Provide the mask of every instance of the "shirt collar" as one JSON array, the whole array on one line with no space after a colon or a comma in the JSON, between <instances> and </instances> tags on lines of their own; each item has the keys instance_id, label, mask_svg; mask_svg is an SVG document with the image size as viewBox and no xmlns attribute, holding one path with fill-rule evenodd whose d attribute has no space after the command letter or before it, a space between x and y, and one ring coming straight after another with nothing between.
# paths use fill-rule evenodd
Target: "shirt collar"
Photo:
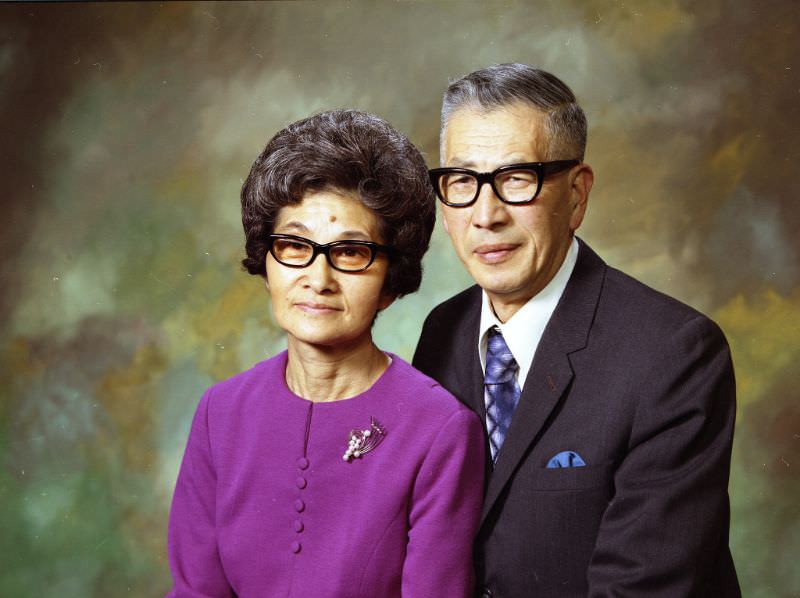
<instances>
[{"instance_id":1,"label":"shirt collar","mask_svg":"<svg viewBox=\"0 0 800 598\"><path fill-rule=\"evenodd\" d=\"M492 327L497 326L500 330L519 367L518 382L522 389L535 353L545 328L562 295L576 264L579 248L577 240L573 238L562 264L554 277L542 290L529 300L506 323L501 323L494 312L487 294L483 290L478 343L478 350L482 368L485 373L486 362L487 334Z\"/></svg>"}]
</instances>

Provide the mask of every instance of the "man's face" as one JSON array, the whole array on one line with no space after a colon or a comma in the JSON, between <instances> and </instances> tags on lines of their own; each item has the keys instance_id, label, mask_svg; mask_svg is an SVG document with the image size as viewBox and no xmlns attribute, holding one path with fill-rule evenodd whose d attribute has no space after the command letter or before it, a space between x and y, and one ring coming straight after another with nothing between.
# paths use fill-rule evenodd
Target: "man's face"
<instances>
[{"instance_id":1,"label":"man's face","mask_svg":"<svg viewBox=\"0 0 800 598\"><path fill-rule=\"evenodd\" d=\"M513 315L525 302L544 288L557 272L566 254L574 232L582 222L592 181L592 170L584 164L545 178L540 194L533 203L525 205L509 205L500 201L488 184L483 186L475 203L467 207L442 206L445 227L462 262L476 281L487 293L498 316L504 321ZM499 167L518 163L547 161L548 140L543 113L527 105L517 104L486 112L463 108L450 115L442 145L443 166L467 168L481 172L489 172ZM575 156L552 156L551 159L569 159Z\"/></svg>"}]
</instances>

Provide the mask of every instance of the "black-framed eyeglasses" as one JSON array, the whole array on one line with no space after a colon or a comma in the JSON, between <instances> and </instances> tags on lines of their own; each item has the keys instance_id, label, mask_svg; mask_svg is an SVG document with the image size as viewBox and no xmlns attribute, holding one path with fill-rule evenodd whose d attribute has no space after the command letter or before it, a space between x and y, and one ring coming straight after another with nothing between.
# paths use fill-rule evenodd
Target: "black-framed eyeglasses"
<instances>
[{"instance_id":1,"label":"black-framed eyeglasses","mask_svg":"<svg viewBox=\"0 0 800 598\"><path fill-rule=\"evenodd\" d=\"M505 203L515 205L526 204L534 201L540 192L544 181L547 176L556 174L579 164L580 160L561 160L557 161L522 163L503 166L491 172L480 173L470 169L453 167L430 169L429 175L437 196L446 205L456 207L466 207L472 205L477 199L484 184L490 184L496 196Z\"/></svg>"},{"instance_id":2,"label":"black-framed eyeglasses","mask_svg":"<svg viewBox=\"0 0 800 598\"><path fill-rule=\"evenodd\" d=\"M388 255L393 255L393 248L369 241L355 240L340 240L325 244L319 244L309 239L300 236L287 234L272 234L267 237L269 251L276 261L285 266L296 268L303 268L309 266L316 258L319 253L324 254L330 266L337 270L344 272L360 272L366 270L374 261L379 250Z\"/></svg>"}]
</instances>

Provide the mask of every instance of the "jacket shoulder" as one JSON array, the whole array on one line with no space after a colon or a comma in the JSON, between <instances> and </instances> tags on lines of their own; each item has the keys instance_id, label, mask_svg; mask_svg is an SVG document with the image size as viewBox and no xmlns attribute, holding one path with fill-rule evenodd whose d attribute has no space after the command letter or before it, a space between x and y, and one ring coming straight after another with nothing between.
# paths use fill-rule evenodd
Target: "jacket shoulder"
<instances>
[{"instance_id":1,"label":"jacket shoulder","mask_svg":"<svg viewBox=\"0 0 800 598\"><path fill-rule=\"evenodd\" d=\"M481 288L475 284L455 295L443 301L438 305L432 309L428 317L435 315L446 315L452 313L464 313L464 310L474 306L476 301L480 301L481 292Z\"/></svg>"},{"instance_id":2,"label":"jacket shoulder","mask_svg":"<svg viewBox=\"0 0 800 598\"><path fill-rule=\"evenodd\" d=\"M401 394L411 399L422 409L427 410L426 417L442 417L447 419L456 413L466 412L470 411L450 392L446 389L436 380L404 360L393 354L396 365L394 375ZM425 397L424 401L415 400L421 397Z\"/></svg>"},{"instance_id":3,"label":"jacket shoulder","mask_svg":"<svg viewBox=\"0 0 800 598\"><path fill-rule=\"evenodd\" d=\"M205 397L208 402L209 413L215 415L239 413L246 410L263 399L265 395L284 374L285 362L285 351L269 359L257 363L250 368L231 377L213 384L206 390Z\"/></svg>"},{"instance_id":4,"label":"jacket shoulder","mask_svg":"<svg viewBox=\"0 0 800 598\"><path fill-rule=\"evenodd\" d=\"M426 319L426 325L430 322L444 320L449 322L458 319L470 310L480 306L481 288L476 284L464 290L435 306L428 315Z\"/></svg>"},{"instance_id":5,"label":"jacket shoulder","mask_svg":"<svg viewBox=\"0 0 800 598\"><path fill-rule=\"evenodd\" d=\"M655 289L619 270L609 266L606 274L601 305L617 307L614 311L627 321L631 323L648 322L654 325L664 327L679 326L691 320L704 320L716 326L707 316L695 308L665 293Z\"/></svg>"}]
</instances>

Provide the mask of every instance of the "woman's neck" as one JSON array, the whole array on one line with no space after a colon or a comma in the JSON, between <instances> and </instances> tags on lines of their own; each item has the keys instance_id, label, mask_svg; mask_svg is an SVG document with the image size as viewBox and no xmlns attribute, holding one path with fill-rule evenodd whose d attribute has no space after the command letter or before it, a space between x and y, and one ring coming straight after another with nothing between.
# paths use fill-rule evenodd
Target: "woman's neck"
<instances>
[{"instance_id":1,"label":"woman's neck","mask_svg":"<svg viewBox=\"0 0 800 598\"><path fill-rule=\"evenodd\" d=\"M370 337L353 347L321 347L301 342L289 336L286 372L286 382L289 389L297 395L313 402L331 402L355 396L370 388L387 368L390 362L389 357L375 346Z\"/></svg>"}]
</instances>

